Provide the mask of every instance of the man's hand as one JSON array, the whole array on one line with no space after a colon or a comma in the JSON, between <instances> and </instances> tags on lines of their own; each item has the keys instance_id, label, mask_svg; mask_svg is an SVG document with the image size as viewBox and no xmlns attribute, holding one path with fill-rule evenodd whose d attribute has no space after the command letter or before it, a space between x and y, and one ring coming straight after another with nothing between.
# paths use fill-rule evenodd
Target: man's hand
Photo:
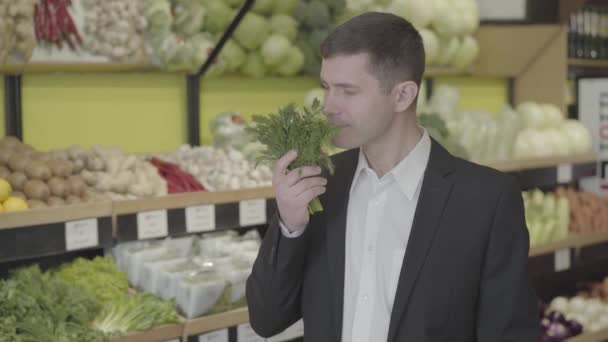
<instances>
[{"instance_id":1,"label":"man's hand","mask_svg":"<svg viewBox=\"0 0 608 342\"><path fill-rule=\"evenodd\" d=\"M274 169L273 184L280 217L283 223L291 233L304 229L308 223L310 218L308 210L308 206L309 202L326 191L327 180L322 177L317 177L321 172L321 168L317 166L304 166L290 171L286 168L297 158L297 152L292 150L279 159L276 163Z\"/></svg>"}]
</instances>

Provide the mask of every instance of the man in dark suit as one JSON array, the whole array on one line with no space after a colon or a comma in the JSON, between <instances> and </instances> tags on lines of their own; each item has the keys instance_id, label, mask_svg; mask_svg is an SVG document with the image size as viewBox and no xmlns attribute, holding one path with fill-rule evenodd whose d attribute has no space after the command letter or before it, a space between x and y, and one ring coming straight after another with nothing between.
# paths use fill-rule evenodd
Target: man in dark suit
<instances>
[{"instance_id":1,"label":"man in dark suit","mask_svg":"<svg viewBox=\"0 0 608 342\"><path fill-rule=\"evenodd\" d=\"M325 89L324 110L330 122L338 128L335 145L350 150L334 156L335 172L331 177L312 166L288 171L288 166L298 155L294 150L276 161L273 182L279 214L271 220L246 287L251 326L259 335L267 337L277 334L301 318L304 322L304 340L314 342L398 342L455 342L533 342L539 339L535 294L530 286L526 268L529 244L520 189L513 177L453 157L416 124L416 101L424 69L424 50L419 33L405 19L386 13L367 13L354 18L336 28L321 46L322 61L321 80ZM309 217L306 204L319 195L325 212Z\"/></svg>"}]
</instances>

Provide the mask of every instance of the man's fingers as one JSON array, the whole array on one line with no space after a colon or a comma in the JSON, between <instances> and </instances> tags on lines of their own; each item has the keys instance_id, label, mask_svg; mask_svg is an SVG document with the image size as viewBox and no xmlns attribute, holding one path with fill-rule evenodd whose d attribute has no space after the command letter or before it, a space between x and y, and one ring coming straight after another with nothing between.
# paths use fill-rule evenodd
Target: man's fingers
<instances>
[{"instance_id":1,"label":"man's fingers","mask_svg":"<svg viewBox=\"0 0 608 342\"><path fill-rule=\"evenodd\" d=\"M296 199L303 201L307 205L315 198L321 195L326 192L326 187L324 186L315 186L310 188L309 188L296 197L298 198Z\"/></svg>"},{"instance_id":2,"label":"man's fingers","mask_svg":"<svg viewBox=\"0 0 608 342\"><path fill-rule=\"evenodd\" d=\"M274 175L275 179L279 179L286 174L287 169L290 164L297 158L297 153L295 150L291 150L283 156L278 160L276 162L274 166Z\"/></svg>"},{"instance_id":3,"label":"man's fingers","mask_svg":"<svg viewBox=\"0 0 608 342\"><path fill-rule=\"evenodd\" d=\"M296 184L293 186L290 192L295 196L298 196L310 188L320 186L325 186L327 183L327 179L322 177L309 177L311 178L306 178L301 180Z\"/></svg>"},{"instance_id":4,"label":"man's fingers","mask_svg":"<svg viewBox=\"0 0 608 342\"><path fill-rule=\"evenodd\" d=\"M301 179L310 177L318 175L321 173L321 168L317 166L305 166L293 170L289 172L286 176L284 180L284 184L289 187L294 185L300 181Z\"/></svg>"}]
</instances>

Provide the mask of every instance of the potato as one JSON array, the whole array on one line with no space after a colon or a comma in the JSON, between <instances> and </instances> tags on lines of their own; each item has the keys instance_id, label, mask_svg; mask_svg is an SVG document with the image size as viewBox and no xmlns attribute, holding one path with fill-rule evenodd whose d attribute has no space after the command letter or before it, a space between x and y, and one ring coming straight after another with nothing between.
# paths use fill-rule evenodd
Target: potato
<instances>
[{"instance_id":1,"label":"potato","mask_svg":"<svg viewBox=\"0 0 608 342\"><path fill-rule=\"evenodd\" d=\"M24 190L25 183L27 182L27 176L22 172L14 172L7 179L11 185L12 189L16 191L20 191Z\"/></svg>"},{"instance_id":2,"label":"potato","mask_svg":"<svg viewBox=\"0 0 608 342\"><path fill-rule=\"evenodd\" d=\"M50 196L46 202L50 207L55 207L65 205L65 201L61 198L52 196L51 198Z\"/></svg>"},{"instance_id":3,"label":"potato","mask_svg":"<svg viewBox=\"0 0 608 342\"><path fill-rule=\"evenodd\" d=\"M54 177L48 181L48 185L52 196L63 198L69 195L70 191L69 185L66 180L56 177Z\"/></svg>"},{"instance_id":4,"label":"potato","mask_svg":"<svg viewBox=\"0 0 608 342\"><path fill-rule=\"evenodd\" d=\"M84 170L81 172L81 176L88 186L95 186L97 183L97 177L95 173L87 170Z\"/></svg>"},{"instance_id":5,"label":"potato","mask_svg":"<svg viewBox=\"0 0 608 342\"><path fill-rule=\"evenodd\" d=\"M48 206L45 202L39 200L33 199L29 200L27 200L28 205L30 209L45 208L49 207Z\"/></svg>"},{"instance_id":6,"label":"potato","mask_svg":"<svg viewBox=\"0 0 608 342\"><path fill-rule=\"evenodd\" d=\"M79 173L84 169L85 165L84 160L82 159L78 159L73 162L73 173Z\"/></svg>"},{"instance_id":7,"label":"potato","mask_svg":"<svg viewBox=\"0 0 608 342\"><path fill-rule=\"evenodd\" d=\"M12 136L6 136L1 139L0 140L0 146L2 146L10 148L15 148L23 143L17 138Z\"/></svg>"},{"instance_id":8,"label":"potato","mask_svg":"<svg viewBox=\"0 0 608 342\"><path fill-rule=\"evenodd\" d=\"M25 194L23 192L17 191L13 191L11 195L13 197L21 198L21 199L25 200L27 199Z\"/></svg>"},{"instance_id":9,"label":"potato","mask_svg":"<svg viewBox=\"0 0 608 342\"><path fill-rule=\"evenodd\" d=\"M20 155L14 154L16 155L11 156L9 160L9 166L13 172L24 172L26 167L31 161L31 160L27 158Z\"/></svg>"},{"instance_id":10,"label":"potato","mask_svg":"<svg viewBox=\"0 0 608 342\"><path fill-rule=\"evenodd\" d=\"M69 186L70 192L72 195L81 196L85 193L86 189L86 184L83 179L79 176L70 176L68 179Z\"/></svg>"},{"instance_id":11,"label":"potato","mask_svg":"<svg viewBox=\"0 0 608 342\"><path fill-rule=\"evenodd\" d=\"M69 161L59 160L51 160L47 162L48 167L51 169L53 176L58 177L66 178L72 175L74 167L73 163Z\"/></svg>"},{"instance_id":12,"label":"potato","mask_svg":"<svg viewBox=\"0 0 608 342\"><path fill-rule=\"evenodd\" d=\"M48 186L40 180L30 180L25 183L24 191L28 199L32 199L47 200L50 195L50 190Z\"/></svg>"},{"instance_id":13,"label":"potato","mask_svg":"<svg viewBox=\"0 0 608 342\"><path fill-rule=\"evenodd\" d=\"M4 179L8 181L8 179L11 174L10 170L6 167L4 166L0 166L0 178Z\"/></svg>"},{"instance_id":14,"label":"potato","mask_svg":"<svg viewBox=\"0 0 608 342\"><path fill-rule=\"evenodd\" d=\"M83 201L80 197L73 195L69 195L66 199L65 203L70 205L73 204L78 204L83 203Z\"/></svg>"},{"instance_id":15,"label":"potato","mask_svg":"<svg viewBox=\"0 0 608 342\"><path fill-rule=\"evenodd\" d=\"M29 179L36 179L40 180L45 181L49 180L52 176L51 169L44 162L40 161L32 161L25 167L25 172Z\"/></svg>"},{"instance_id":16,"label":"potato","mask_svg":"<svg viewBox=\"0 0 608 342\"><path fill-rule=\"evenodd\" d=\"M4 147L5 148L0 148L0 165L4 165L8 166L10 158L14 155L15 152L12 150L8 148Z\"/></svg>"}]
</instances>

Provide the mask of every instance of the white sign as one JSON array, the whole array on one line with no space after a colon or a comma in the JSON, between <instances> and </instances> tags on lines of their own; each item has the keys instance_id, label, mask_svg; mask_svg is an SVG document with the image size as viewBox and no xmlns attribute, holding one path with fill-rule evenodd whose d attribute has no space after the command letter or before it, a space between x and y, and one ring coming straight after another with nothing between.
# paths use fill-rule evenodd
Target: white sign
<instances>
[{"instance_id":1,"label":"white sign","mask_svg":"<svg viewBox=\"0 0 608 342\"><path fill-rule=\"evenodd\" d=\"M567 248L565 249L559 250L555 252L555 271L558 272L562 271L567 270L570 268L571 264L571 257L570 250L571 249Z\"/></svg>"},{"instance_id":2,"label":"white sign","mask_svg":"<svg viewBox=\"0 0 608 342\"><path fill-rule=\"evenodd\" d=\"M299 320L291 326L281 333L272 337L267 340L269 342L282 342L291 340L300 337L304 337L304 325L302 320Z\"/></svg>"},{"instance_id":3,"label":"white sign","mask_svg":"<svg viewBox=\"0 0 608 342\"><path fill-rule=\"evenodd\" d=\"M215 206L213 205L201 205L199 206L194 206L186 208L185 212L186 216L186 228L187 232L193 232L191 233L210 231L216 229Z\"/></svg>"},{"instance_id":4,"label":"white sign","mask_svg":"<svg viewBox=\"0 0 608 342\"><path fill-rule=\"evenodd\" d=\"M168 227L167 210L157 210L153 211L141 212L137 214L137 223L138 239L148 239L155 238L164 237L168 235Z\"/></svg>"},{"instance_id":5,"label":"white sign","mask_svg":"<svg viewBox=\"0 0 608 342\"><path fill-rule=\"evenodd\" d=\"M198 340L198 342L229 342L229 340L228 329L222 329L224 330L219 330L208 333L201 335L199 335Z\"/></svg>"},{"instance_id":6,"label":"white sign","mask_svg":"<svg viewBox=\"0 0 608 342\"><path fill-rule=\"evenodd\" d=\"M259 336L254 332L249 323L245 323L240 325L237 327L237 342L263 342L266 340L265 339Z\"/></svg>"},{"instance_id":7,"label":"white sign","mask_svg":"<svg viewBox=\"0 0 608 342\"><path fill-rule=\"evenodd\" d=\"M558 184L562 184L571 182L572 180L572 165L570 164L562 164L557 166L557 180Z\"/></svg>"},{"instance_id":8,"label":"white sign","mask_svg":"<svg viewBox=\"0 0 608 342\"><path fill-rule=\"evenodd\" d=\"M255 199L251 200L244 200L239 203L239 223L241 227L256 225L265 224L267 220L266 211L266 199Z\"/></svg>"},{"instance_id":9,"label":"white sign","mask_svg":"<svg viewBox=\"0 0 608 342\"><path fill-rule=\"evenodd\" d=\"M173 339L165 341L166 342L180 342L180 339L178 338L174 338L176 339Z\"/></svg>"},{"instance_id":10,"label":"white sign","mask_svg":"<svg viewBox=\"0 0 608 342\"><path fill-rule=\"evenodd\" d=\"M96 218L67 222L65 224L65 234L66 250L69 251L97 246L99 243L98 226L98 222Z\"/></svg>"}]
</instances>

